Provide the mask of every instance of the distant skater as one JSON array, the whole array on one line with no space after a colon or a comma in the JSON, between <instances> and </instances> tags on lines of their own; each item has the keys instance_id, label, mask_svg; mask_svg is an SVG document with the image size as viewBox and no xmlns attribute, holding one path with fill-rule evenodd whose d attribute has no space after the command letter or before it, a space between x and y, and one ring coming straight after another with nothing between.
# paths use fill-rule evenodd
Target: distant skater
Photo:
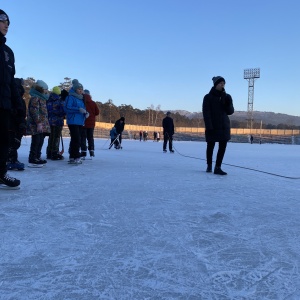
<instances>
[{"instance_id":1,"label":"distant skater","mask_svg":"<svg viewBox=\"0 0 300 300\"><path fill-rule=\"evenodd\" d=\"M169 151L172 153L174 153L173 147L173 143L174 127L173 119L170 117L171 113L171 112L167 111L166 116L163 120L162 123L164 139L163 148L163 152L167 152L166 147L167 149L167 143L169 143Z\"/></svg>"},{"instance_id":2,"label":"distant skater","mask_svg":"<svg viewBox=\"0 0 300 300\"><path fill-rule=\"evenodd\" d=\"M253 139L254 139L252 134L250 137L250 143L253 144Z\"/></svg>"},{"instance_id":3,"label":"distant skater","mask_svg":"<svg viewBox=\"0 0 300 300\"><path fill-rule=\"evenodd\" d=\"M213 152L216 142L220 143L219 144L216 162L214 170L214 174L223 175L228 175L221 168L222 161L226 151L227 143L231 139L230 132L230 121L228 115L232 115L234 113L234 109L231 96L225 92L225 80L222 76L217 76L212 78L213 82L213 86L208 94L204 96L202 108L205 126L205 136L207 144L206 154L207 166L206 172L212 172L212 164Z\"/></svg>"},{"instance_id":4,"label":"distant skater","mask_svg":"<svg viewBox=\"0 0 300 300\"><path fill-rule=\"evenodd\" d=\"M116 121L114 126L116 130L117 134L119 134L119 147L122 148L121 146L122 142L122 132L124 131L125 123L125 117L122 117Z\"/></svg>"}]
</instances>

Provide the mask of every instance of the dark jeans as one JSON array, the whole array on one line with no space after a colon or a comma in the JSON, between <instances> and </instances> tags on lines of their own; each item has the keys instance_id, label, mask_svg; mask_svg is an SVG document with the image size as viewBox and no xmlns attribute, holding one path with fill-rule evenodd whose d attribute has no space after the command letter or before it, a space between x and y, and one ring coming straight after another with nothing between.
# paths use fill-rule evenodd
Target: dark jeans
<instances>
[{"instance_id":1,"label":"dark jeans","mask_svg":"<svg viewBox=\"0 0 300 300\"><path fill-rule=\"evenodd\" d=\"M164 137L163 150L166 150L168 141L169 143L169 149L171 152L172 148L172 144L173 138L171 134L170 136L167 132L166 134L165 132Z\"/></svg>"},{"instance_id":2,"label":"dark jeans","mask_svg":"<svg viewBox=\"0 0 300 300\"><path fill-rule=\"evenodd\" d=\"M31 143L29 157L30 160L33 160L41 158L42 148L44 143L44 139L45 137L44 133L37 133L39 134L32 135L31 139Z\"/></svg>"},{"instance_id":3,"label":"dark jeans","mask_svg":"<svg viewBox=\"0 0 300 300\"><path fill-rule=\"evenodd\" d=\"M2 176L7 173L6 172L6 163L8 158L9 144L10 142L9 137L10 133L9 132L11 119L11 115L10 111L6 110L0 109L0 176Z\"/></svg>"},{"instance_id":4,"label":"dark jeans","mask_svg":"<svg viewBox=\"0 0 300 300\"><path fill-rule=\"evenodd\" d=\"M59 152L59 148L60 138L62 130L62 126L51 126L51 131L50 135L48 139L47 156L51 157L51 155L54 155L58 153Z\"/></svg>"},{"instance_id":5,"label":"dark jeans","mask_svg":"<svg viewBox=\"0 0 300 300\"><path fill-rule=\"evenodd\" d=\"M85 151L89 150L94 150L94 128L82 128L81 137L81 151L87 152ZM88 143L88 148L87 147L86 140Z\"/></svg>"},{"instance_id":6,"label":"dark jeans","mask_svg":"<svg viewBox=\"0 0 300 300\"><path fill-rule=\"evenodd\" d=\"M20 148L23 135L14 131L10 131L10 142L8 154L8 162L15 163L18 159L18 154L17 150Z\"/></svg>"},{"instance_id":7,"label":"dark jeans","mask_svg":"<svg viewBox=\"0 0 300 300\"><path fill-rule=\"evenodd\" d=\"M220 141L219 144L217 155L216 165L217 167L221 167L221 166L226 149L227 143L227 141ZM207 142L206 156L208 165L212 165L212 163L213 151L215 146L215 142Z\"/></svg>"},{"instance_id":8,"label":"dark jeans","mask_svg":"<svg viewBox=\"0 0 300 300\"><path fill-rule=\"evenodd\" d=\"M68 125L68 127L70 131L71 141L70 139L69 153L69 157L72 158L77 159L75 158L80 158L81 137L82 126L83 125Z\"/></svg>"}]
</instances>

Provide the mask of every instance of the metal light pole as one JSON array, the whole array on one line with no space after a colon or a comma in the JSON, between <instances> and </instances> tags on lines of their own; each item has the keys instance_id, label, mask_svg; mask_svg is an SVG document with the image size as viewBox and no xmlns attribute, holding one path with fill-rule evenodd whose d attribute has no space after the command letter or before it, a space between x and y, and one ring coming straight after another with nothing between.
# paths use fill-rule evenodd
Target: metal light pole
<instances>
[{"instance_id":1,"label":"metal light pole","mask_svg":"<svg viewBox=\"0 0 300 300\"><path fill-rule=\"evenodd\" d=\"M250 69L244 69L244 80L245 78L248 82L248 101L247 120L247 126L250 130L250 132L251 132L253 124L253 111L254 91L254 83L255 79L260 78L260 68L254 68Z\"/></svg>"}]
</instances>

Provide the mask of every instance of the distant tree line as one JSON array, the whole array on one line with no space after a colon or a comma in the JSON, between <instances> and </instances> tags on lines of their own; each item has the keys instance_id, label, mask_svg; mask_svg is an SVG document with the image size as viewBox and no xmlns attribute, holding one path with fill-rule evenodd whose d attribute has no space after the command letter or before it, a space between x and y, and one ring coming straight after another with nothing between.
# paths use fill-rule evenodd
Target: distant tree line
<instances>
[{"instance_id":1,"label":"distant tree line","mask_svg":"<svg viewBox=\"0 0 300 300\"><path fill-rule=\"evenodd\" d=\"M152 105L145 110L141 110L125 104L118 106L114 104L112 98L103 103L94 99L98 106L99 107L100 113L96 120L97 122L113 123L122 116L125 118L127 124L146 126L161 126L163 118L165 117L165 112L160 110L160 104L156 108ZM180 114L177 112L171 115L174 121L175 127L185 127L204 128L204 121L201 113L197 113L191 118ZM261 129L300 129L300 126L284 124L272 125L274 124L263 124ZM35 82L34 78L30 77L24 80L25 93L24 98L27 106L30 98L29 91L31 87ZM69 77L65 77L63 82L57 85L62 89L70 90L73 81ZM247 128L247 122L243 121L231 120L231 124L232 128ZM253 129L258 129L261 127L261 123L253 122Z\"/></svg>"}]
</instances>

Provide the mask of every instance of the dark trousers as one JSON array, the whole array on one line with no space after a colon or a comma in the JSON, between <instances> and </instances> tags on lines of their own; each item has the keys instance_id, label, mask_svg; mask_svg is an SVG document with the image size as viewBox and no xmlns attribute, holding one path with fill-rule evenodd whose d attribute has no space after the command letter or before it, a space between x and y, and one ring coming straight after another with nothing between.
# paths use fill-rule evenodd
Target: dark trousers
<instances>
[{"instance_id":1,"label":"dark trousers","mask_svg":"<svg viewBox=\"0 0 300 300\"><path fill-rule=\"evenodd\" d=\"M51 126L51 131L50 135L48 139L47 156L50 157L52 156L50 155L55 155L59 152L59 148L60 138L62 130L62 126Z\"/></svg>"},{"instance_id":2,"label":"dark trousers","mask_svg":"<svg viewBox=\"0 0 300 300\"><path fill-rule=\"evenodd\" d=\"M82 126L83 125L68 125L68 127L70 131L71 141L70 139L69 153L69 157L72 158L77 159L75 158L80 158L81 137Z\"/></svg>"},{"instance_id":3,"label":"dark trousers","mask_svg":"<svg viewBox=\"0 0 300 300\"><path fill-rule=\"evenodd\" d=\"M165 132L164 137L163 150L166 150L168 141L169 143L169 149L171 152L172 148L172 144L173 138L171 134L170 136L167 132L166 134Z\"/></svg>"},{"instance_id":4,"label":"dark trousers","mask_svg":"<svg viewBox=\"0 0 300 300\"><path fill-rule=\"evenodd\" d=\"M33 160L41 158L42 148L44 143L44 139L45 137L44 133L39 133L31 136L31 143L29 157L30 160Z\"/></svg>"},{"instance_id":5,"label":"dark trousers","mask_svg":"<svg viewBox=\"0 0 300 300\"><path fill-rule=\"evenodd\" d=\"M216 165L217 167L221 167L221 166L226 149L227 143L227 141L221 141L220 140L217 154ZM215 142L207 142L206 156L207 162L208 165L212 165L213 151L215 146Z\"/></svg>"},{"instance_id":6,"label":"dark trousers","mask_svg":"<svg viewBox=\"0 0 300 300\"><path fill-rule=\"evenodd\" d=\"M10 133L9 132L11 120L11 115L10 111L0 109L0 176L2 176L7 173L6 172L6 163L8 158L9 144L10 142L9 137Z\"/></svg>"},{"instance_id":7,"label":"dark trousers","mask_svg":"<svg viewBox=\"0 0 300 300\"><path fill-rule=\"evenodd\" d=\"M8 162L15 163L18 159L18 154L17 150L19 149L21 145L21 141L23 136L22 134L14 131L10 131L9 134L10 142L8 154Z\"/></svg>"},{"instance_id":8,"label":"dark trousers","mask_svg":"<svg viewBox=\"0 0 300 300\"><path fill-rule=\"evenodd\" d=\"M87 148L88 150L94 150L94 128L82 128L81 137L81 151L87 152ZM86 140L88 144L88 147L87 147Z\"/></svg>"}]
</instances>

